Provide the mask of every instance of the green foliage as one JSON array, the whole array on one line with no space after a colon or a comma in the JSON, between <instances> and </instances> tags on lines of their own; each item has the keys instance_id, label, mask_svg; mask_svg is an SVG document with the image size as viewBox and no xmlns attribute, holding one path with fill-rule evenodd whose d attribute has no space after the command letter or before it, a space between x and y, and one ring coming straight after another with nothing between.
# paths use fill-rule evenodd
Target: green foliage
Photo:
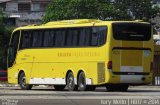
<instances>
[{"instance_id":1,"label":"green foliage","mask_svg":"<svg viewBox=\"0 0 160 105\"><path fill-rule=\"evenodd\" d=\"M0 26L3 22L3 19L4 15L1 8L0 9Z\"/></svg>"},{"instance_id":2,"label":"green foliage","mask_svg":"<svg viewBox=\"0 0 160 105\"><path fill-rule=\"evenodd\" d=\"M5 54L7 54L6 50L8 49L4 49L8 47L7 46L9 42L10 36L13 29L14 28L7 28L5 27L3 19L4 19L4 15L1 9L0 10L0 68L6 68L6 61L7 55Z\"/></svg>"},{"instance_id":3,"label":"green foliage","mask_svg":"<svg viewBox=\"0 0 160 105\"><path fill-rule=\"evenodd\" d=\"M115 15L117 12L117 11L113 3L112 3L108 0L53 0L49 5L46 11L45 17L43 18L44 22L46 22L54 20L74 19L79 19L79 18L83 19L84 18L99 19L108 20L116 18Z\"/></svg>"},{"instance_id":4,"label":"green foliage","mask_svg":"<svg viewBox=\"0 0 160 105\"><path fill-rule=\"evenodd\" d=\"M0 7L0 59L2 55L2 49L3 39L2 41L3 37L4 30L3 19L3 13L1 9Z\"/></svg>"},{"instance_id":5,"label":"green foliage","mask_svg":"<svg viewBox=\"0 0 160 105\"><path fill-rule=\"evenodd\" d=\"M115 4L117 8L118 7L119 10L122 11L128 12L129 14L132 18L133 19L137 19L149 21L149 20L157 15L157 13L159 13L160 12L160 8L152 5L155 5L153 4L153 0L115 0Z\"/></svg>"},{"instance_id":6,"label":"green foliage","mask_svg":"<svg viewBox=\"0 0 160 105\"><path fill-rule=\"evenodd\" d=\"M152 0L53 0L49 5L47 9L46 10L45 17L44 15L43 21L46 22L54 20L58 20L77 19L82 19L86 18L108 20L127 20L138 19L149 20L157 14L160 9L157 7L153 7Z\"/></svg>"},{"instance_id":7,"label":"green foliage","mask_svg":"<svg viewBox=\"0 0 160 105\"><path fill-rule=\"evenodd\" d=\"M5 30L3 21L4 17L4 15L0 7L0 46L1 48L2 44L1 42L3 41L1 41Z\"/></svg>"},{"instance_id":8,"label":"green foliage","mask_svg":"<svg viewBox=\"0 0 160 105\"><path fill-rule=\"evenodd\" d=\"M9 28L5 28L4 30L2 42L3 42L2 45L1 50L2 48L1 52L2 50L1 55L1 59L0 64L1 64L3 69L6 69L7 67L7 50L10 38L10 36L14 28L15 27L11 27Z\"/></svg>"}]
</instances>

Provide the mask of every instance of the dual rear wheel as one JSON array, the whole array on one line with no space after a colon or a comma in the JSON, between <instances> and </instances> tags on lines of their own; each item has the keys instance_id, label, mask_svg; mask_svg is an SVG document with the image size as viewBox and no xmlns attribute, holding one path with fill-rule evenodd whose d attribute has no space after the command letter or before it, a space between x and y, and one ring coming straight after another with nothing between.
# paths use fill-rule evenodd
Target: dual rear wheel
<instances>
[{"instance_id":1,"label":"dual rear wheel","mask_svg":"<svg viewBox=\"0 0 160 105\"><path fill-rule=\"evenodd\" d=\"M79 90L80 91L84 91L88 90L89 91L90 90L91 91L95 90L96 87L94 86L87 86L86 82L86 78L84 72L80 72L78 76L77 86L76 84L75 86L75 82L74 77L72 72L69 72L66 79L67 79L66 82L67 87L69 91Z\"/></svg>"}]
</instances>

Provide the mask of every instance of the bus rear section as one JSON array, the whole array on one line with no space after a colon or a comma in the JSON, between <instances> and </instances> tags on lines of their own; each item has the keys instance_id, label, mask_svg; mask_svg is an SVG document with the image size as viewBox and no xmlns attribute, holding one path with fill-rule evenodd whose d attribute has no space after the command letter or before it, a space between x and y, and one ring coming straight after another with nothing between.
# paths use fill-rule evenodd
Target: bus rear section
<instances>
[{"instance_id":1,"label":"bus rear section","mask_svg":"<svg viewBox=\"0 0 160 105\"><path fill-rule=\"evenodd\" d=\"M125 23L112 23L113 38L111 41L111 49L112 69L112 74L114 78L111 79L111 83L116 84L121 83L119 84L136 85L149 84L151 81L152 80L151 71L153 51L153 42L151 34L151 25L146 23L129 23L123 22Z\"/></svg>"}]
</instances>

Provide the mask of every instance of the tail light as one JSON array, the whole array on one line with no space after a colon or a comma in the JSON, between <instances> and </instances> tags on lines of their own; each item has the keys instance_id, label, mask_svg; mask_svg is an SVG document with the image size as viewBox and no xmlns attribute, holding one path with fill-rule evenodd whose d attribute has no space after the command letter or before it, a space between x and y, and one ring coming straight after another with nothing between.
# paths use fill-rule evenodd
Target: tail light
<instances>
[{"instance_id":1,"label":"tail light","mask_svg":"<svg viewBox=\"0 0 160 105\"><path fill-rule=\"evenodd\" d=\"M112 69L112 61L109 61L107 65L108 70L109 69Z\"/></svg>"}]
</instances>

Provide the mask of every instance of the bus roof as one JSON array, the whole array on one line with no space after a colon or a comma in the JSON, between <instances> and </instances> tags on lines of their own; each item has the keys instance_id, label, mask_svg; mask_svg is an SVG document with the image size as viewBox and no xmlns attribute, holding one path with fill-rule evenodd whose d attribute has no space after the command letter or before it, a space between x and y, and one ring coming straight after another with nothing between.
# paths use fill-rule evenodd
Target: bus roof
<instances>
[{"instance_id":1,"label":"bus roof","mask_svg":"<svg viewBox=\"0 0 160 105\"><path fill-rule=\"evenodd\" d=\"M143 22L138 20L132 21L105 21L93 19L75 19L73 20L69 20L53 21L49 22L45 24L38 25L34 24L26 26L16 28L14 31L19 30L35 29L51 28L62 27L69 27L84 26L89 26L94 25L92 26L99 24L108 24L120 22L129 22L134 23L132 22L137 23L146 23L148 22Z\"/></svg>"}]
</instances>

